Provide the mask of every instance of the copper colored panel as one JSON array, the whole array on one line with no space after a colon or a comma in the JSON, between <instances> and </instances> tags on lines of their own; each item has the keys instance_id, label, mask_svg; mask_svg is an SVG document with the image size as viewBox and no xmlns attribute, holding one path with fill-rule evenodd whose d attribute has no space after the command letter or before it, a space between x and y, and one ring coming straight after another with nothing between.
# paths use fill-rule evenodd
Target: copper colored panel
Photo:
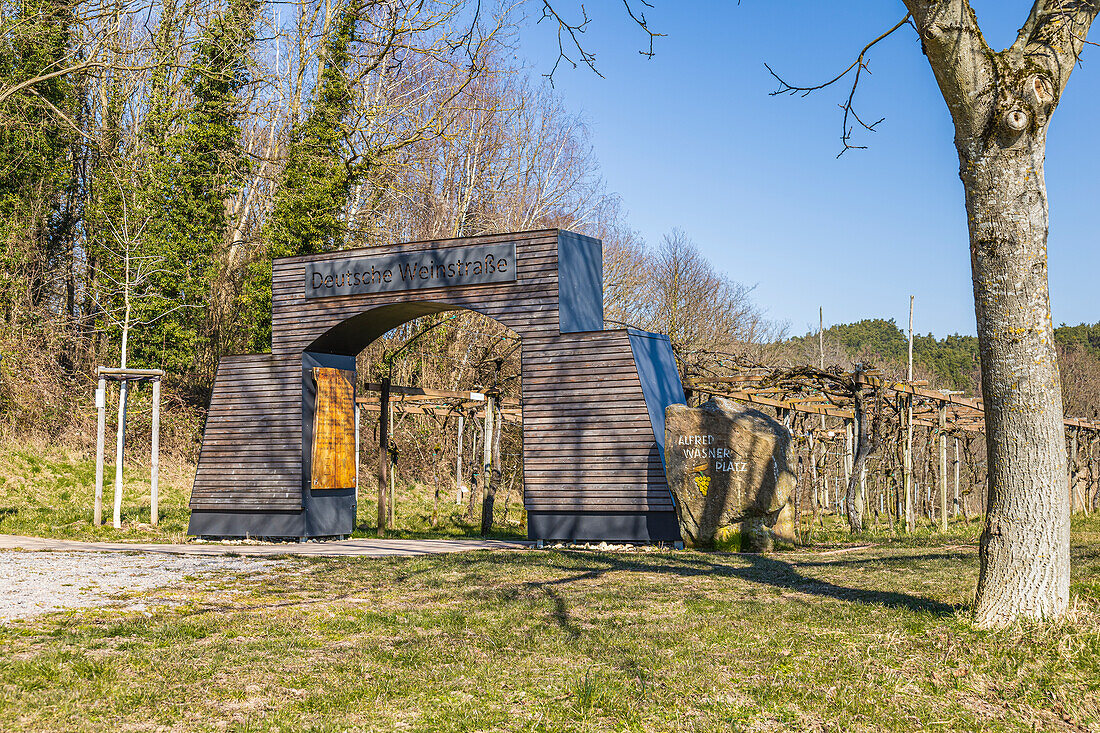
<instances>
[{"instance_id":1,"label":"copper colored panel","mask_svg":"<svg viewBox=\"0 0 1100 733\"><path fill-rule=\"evenodd\" d=\"M316 395L313 434L311 485L314 490L354 488L356 483L355 468L354 372L330 368L314 368L312 372L316 387Z\"/></svg>"}]
</instances>

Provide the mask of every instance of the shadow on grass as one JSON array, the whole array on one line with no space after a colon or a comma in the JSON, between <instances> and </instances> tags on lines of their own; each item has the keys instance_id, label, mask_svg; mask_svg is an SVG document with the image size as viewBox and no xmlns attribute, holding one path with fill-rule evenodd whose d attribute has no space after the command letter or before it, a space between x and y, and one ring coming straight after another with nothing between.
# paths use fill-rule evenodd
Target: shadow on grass
<instances>
[{"instance_id":1,"label":"shadow on grass","mask_svg":"<svg viewBox=\"0 0 1100 733\"><path fill-rule=\"evenodd\" d=\"M562 576L547 580L521 581L513 587L524 587L544 595L550 604L549 615L551 621L573 640L580 639L581 629L572 618L562 589L579 582L598 580L611 573L647 573L685 578L704 577L734 578L757 584L807 595L853 603L929 614L942 617L949 616L964 607L901 592L847 587L801 574L795 564L770 556L744 554L725 556L697 553L668 555L663 553L656 561L640 556L599 554L585 551L563 550L551 553L506 553L491 555L478 552L447 556L445 561L449 569L467 572L463 585L474 588L480 585L508 586L509 566L516 564L532 564L560 572ZM209 602L186 615L198 615L213 612L241 612L328 603L370 593L371 588L344 588L342 592L306 599L300 598L243 606ZM863 560L848 558L796 563L808 566L846 568L866 564L902 564L916 559L959 561L972 559L974 555L960 552L935 552L897 558L878 558ZM430 564L417 568L402 568L390 581L399 584L434 569Z\"/></svg>"},{"instance_id":2,"label":"shadow on grass","mask_svg":"<svg viewBox=\"0 0 1100 733\"><path fill-rule=\"evenodd\" d=\"M597 579L610 572L641 572L677 575L681 577L716 576L737 578L759 584L825 598L944 616L951 615L963 607L895 591L870 590L846 587L800 574L793 564L769 556L744 554L736 557L748 563L747 567L734 566L717 561L706 555L666 558L659 564L631 557L592 556L585 552L563 551L561 555L575 561L570 565L556 564L562 571L582 570L577 574L549 581L531 582L527 586L544 590L584 580ZM937 553L930 555L920 555L921 559L968 559L968 555L957 553ZM856 560L845 559L813 564L817 566L840 566L861 564ZM558 620L563 615L555 600L554 619Z\"/></svg>"}]
</instances>

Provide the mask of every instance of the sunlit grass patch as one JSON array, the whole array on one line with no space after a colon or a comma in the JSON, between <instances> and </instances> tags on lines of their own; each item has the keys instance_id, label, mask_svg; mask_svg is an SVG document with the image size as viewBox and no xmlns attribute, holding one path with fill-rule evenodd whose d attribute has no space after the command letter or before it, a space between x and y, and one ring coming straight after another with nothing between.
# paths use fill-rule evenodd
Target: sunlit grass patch
<instances>
[{"instance_id":1,"label":"sunlit grass patch","mask_svg":"<svg viewBox=\"0 0 1100 733\"><path fill-rule=\"evenodd\" d=\"M122 530L112 528L114 481L113 456L106 460L103 495L103 526L94 526L95 452L37 442L25 445L9 440L0 445L0 533L87 540L183 541L190 512L187 507L194 469L192 464L172 456L162 456L158 482L159 490L160 521L156 527L151 526L150 470L148 456L127 456L123 474Z\"/></svg>"}]
</instances>

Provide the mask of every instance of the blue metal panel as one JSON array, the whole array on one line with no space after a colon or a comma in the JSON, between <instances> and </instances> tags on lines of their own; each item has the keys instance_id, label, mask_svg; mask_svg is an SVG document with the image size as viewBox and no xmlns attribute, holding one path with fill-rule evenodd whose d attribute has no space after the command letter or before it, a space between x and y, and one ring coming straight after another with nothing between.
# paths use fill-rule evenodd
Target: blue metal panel
<instances>
[{"instance_id":1,"label":"blue metal panel","mask_svg":"<svg viewBox=\"0 0 1100 733\"><path fill-rule=\"evenodd\" d=\"M681 537L675 512L670 511L610 512L586 510L553 512L543 511L531 511L527 513L528 539L556 541L669 542L680 542Z\"/></svg>"},{"instance_id":2,"label":"blue metal panel","mask_svg":"<svg viewBox=\"0 0 1100 733\"><path fill-rule=\"evenodd\" d=\"M563 333L603 330L604 325L602 259L602 241L568 231L562 230L558 234L558 271L559 331Z\"/></svg>"},{"instance_id":3,"label":"blue metal panel","mask_svg":"<svg viewBox=\"0 0 1100 733\"><path fill-rule=\"evenodd\" d=\"M665 409L671 404L685 404L685 396L669 337L629 327L628 334L635 363L653 430L663 465L664 461Z\"/></svg>"}]
</instances>

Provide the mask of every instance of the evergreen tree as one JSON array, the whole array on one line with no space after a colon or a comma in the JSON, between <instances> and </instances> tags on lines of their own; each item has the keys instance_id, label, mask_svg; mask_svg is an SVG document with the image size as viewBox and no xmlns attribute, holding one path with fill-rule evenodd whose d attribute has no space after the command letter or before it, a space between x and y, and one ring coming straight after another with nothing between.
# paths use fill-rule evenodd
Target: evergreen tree
<instances>
[{"instance_id":1,"label":"evergreen tree","mask_svg":"<svg viewBox=\"0 0 1100 733\"><path fill-rule=\"evenodd\" d=\"M50 295L50 276L61 264L65 243L75 225L69 200L73 195L76 182L73 172L74 129L61 117L78 118L78 88L72 78L59 76L36 83L8 97L0 107L0 315L9 322L21 307L38 305ZM61 65L73 55L73 17L70 5L56 0L27 0L14 5L0 4L0 87L12 86Z\"/></svg>"},{"instance_id":2,"label":"evergreen tree","mask_svg":"<svg viewBox=\"0 0 1100 733\"><path fill-rule=\"evenodd\" d=\"M181 128L167 136L162 155L154 157L151 166L147 240L161 258L162 268L155 284L161 301L147 301L144 307L166 313L148 332L148 338L134 342L135 362L161 362L169 370L210 375L219 355L223 325L217 321L215 304L211 302L212 284L219 275L219 256L226 238L226 200L241 185L249 165L242 149L239 122L245 107L241 96L249 80L249 55L254 45L259 0L229 0L223 10L211 20L196 45L192 65L184 80L192 96L189 108L183 111ZM152 321L156 313L140 313L137 320Z\"/></svg>"},{"instance_id":3,"label":"evergreen tree","mask_svg":"<svg viewBox=\"0 0 1100 733\"><path fill-rule=\"evenodd\" d=\"M352 106L352 91L348 72L360 9L358 2L352 2L340 11L334 31L323 47L320 72L311 112L291 132L286 163L264 231L265 248L250 266L248 282L242 293L242 309L251 332L251 347L259 352L269 349L271 342L271 324L270 320L272 259L281 257L312 254L341 248L346 234L345 212L353 180L347 161L345 120Z\"/></svg>"}]
</instances>

